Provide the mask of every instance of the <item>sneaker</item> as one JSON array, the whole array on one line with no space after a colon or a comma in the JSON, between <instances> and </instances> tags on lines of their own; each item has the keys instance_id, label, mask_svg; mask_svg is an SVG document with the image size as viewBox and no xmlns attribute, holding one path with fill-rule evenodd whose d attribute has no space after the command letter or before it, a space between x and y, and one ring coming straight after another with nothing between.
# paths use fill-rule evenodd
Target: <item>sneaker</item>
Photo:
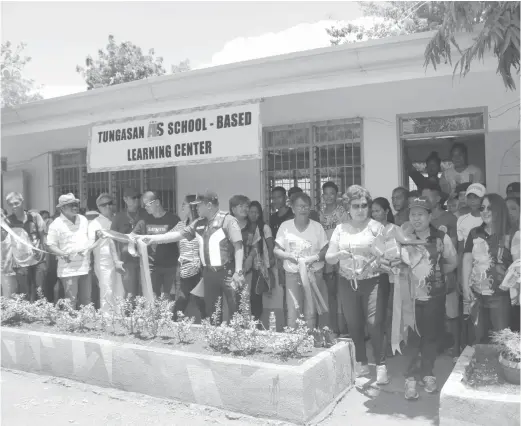
<instances>
[{"instance_id":1,"label":"sneaker","mask_svg":"<svg viewBox=\"0 0 521 426\"><path fill-rule=\"evenodd\" d=\"M423 383L425 391L428 393L433 393L437 392L438 388L437 387L436 378L433 376L425 376L423 379Z\"/></svg>"},{"instance_id":2,"label":"sneaker","mask_svg":"<svg viewBox=\"0 0 521 426\"><path fill-rule=\"evenodd\" d=\"M358 372L357 373L357 377L362 377L370 375L370 370L368 364L359 364Z\"/></svg>"},{"instance_id":3,"label":"sneaker","mask_svg":"<svg viewBox=\"0 0 521 426\"><path fill-rule=\"evenodd\" d=\"M405 395L404 395L406 400L417 400L419 397L419 395L416 388L417 384L416 380L413 378L406 378L405 383Z\"/></svg>"},{"instance_id":4,"label":"sneaker","mask_svg":"<svg viewBox=\"0 0 521 426\"><path fill-rule=\"evenodd\" d=\"M377 385L386 385L390 383L390 379L388 375L387 368L385 365L379 365L377 366L376 367L377 379L376 381Z\"/></svg>"}]
</instances>

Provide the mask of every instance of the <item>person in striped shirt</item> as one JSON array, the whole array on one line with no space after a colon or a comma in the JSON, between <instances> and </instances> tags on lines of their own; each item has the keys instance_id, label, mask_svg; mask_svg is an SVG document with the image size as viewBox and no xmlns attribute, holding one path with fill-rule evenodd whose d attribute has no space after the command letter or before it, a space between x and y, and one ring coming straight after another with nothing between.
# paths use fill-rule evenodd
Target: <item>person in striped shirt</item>
<instances>
[{"instance_id":1,"label":"person in striped shirt","mask_svg":"<svg viewBox=\"0 0 521 426\"><path fill-rule=\"evenodd\" d=\"M197 239L189 240L184 238L178 242L180 254L179 257L179 285L176 292L176 298L174 308L174 320L177 320L178 312L185 312L189 302L189 298L192 291L201 280L201 263L199 255L199 243ZM181 209L181 221L173 228L173 232L180 232L197 218L196 212L192 210L190 203L196 202L196 195L187 195L184 200ZM202 319L206 318L206 311L204 298L196 296L192 294Z\"/></svg>"}]
</instances>

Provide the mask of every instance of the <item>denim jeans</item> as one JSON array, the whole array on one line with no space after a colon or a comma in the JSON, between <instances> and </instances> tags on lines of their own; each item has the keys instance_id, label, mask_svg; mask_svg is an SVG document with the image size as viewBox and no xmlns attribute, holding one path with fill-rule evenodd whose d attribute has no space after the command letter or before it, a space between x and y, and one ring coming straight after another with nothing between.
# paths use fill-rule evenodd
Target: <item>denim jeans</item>
<instances>
[{"instance_id":1,"label":"denim jeans","mask_svg":"<svg viewBox=\"0 0 521 426\"><path fill-rule=\"evenodd\" d=\"M330 325L328 312L318 315L312 300L304 294L304 288L301 282L300 274L286 272L285 276L286 280L286 297L288 317L288 327L296 327L296 321L302 313L309 328L313 329L318 327L322 328ZM328 305L328 290L324 280L322 270L315 273L316 284L325 302L326 306Z\"/></svg>"},{"instance_id":2,"label":"denim jeans","mask_svg":"<svg viewBox=\"0 0 521 426\"><path fill-rule=\"evenodd\" d=\"M157 298L159 298L163 292L167 298L171 298L170 297L171 290L176 278L176 272L177 268L175 267L155 267L151 268L151 278L153 290Z\"/></svg>"},{"instance_id":3,"label":"denim jeans","mask_svg":"<svg viewBox=\"0 0 521 426\"><path fill-rule=\"evenodd\" d=\"M324 280L326 284L328 291L328 298L329 320L331 330L338 335L340 332L339 328L338 313L338 272L334 271L328 273L324 273Z\"/></svg>"},{"instance_id":4,"label":"denim jeans","mask_svg":"<svg viewBox=\"0 0 521 426\"><path fill-rule=\"evenodd\" d=\"M47 271L47 263L44 261L34 265L16 269L16 277L18 284L18 292L25 294L27 299L33 302L37 299L37 289L45 290L45 283Z\"/></svg>"},{"instance_id":5,"label":"denim jeans","mask_svg":"<svg viewBox=\"0 0 521 426\"><path fill-rule=\"evenodd\" d=\"M474 295L479 301L481 305L478 323L475 330L476 342L474 343L480 343L488 340L488 331L499 331L508 328L510 324L510 318L511 304L509 292L505 292L504 294L484 295L474 293Z\"/></svg>"},{"instance_id":6,"label":"denim jeans","mask_svg":"<svg viewBox=\"0 0 521 426\"><path fill-rule=\"evenodd\" d=\"M386 350L384 343L389 293L389 284L387 279L381 275L373 278L358 281L358 288L354 290L351 281L342 276L339 277L339 297L350 334L355 346L356 361L364 364L368 363L365 340L365 329L367 324L376 365L385 365L386 359Z\"/></svg>"},{"instance_id":7,"label":"denim jeans","mask_svg":"<svg viewBox=\"0 0 521 426\"><path fill-rule=\"evenodd\" d=\"M83 306L91 303L92 285L91 281L88 274L85 275L69 277L61 277L60 279L64 286L65 298L70 299L75 309L78 305Z\"/></svg>"},{"instance_id":8,"label":"denim jeans","mask_svg":"<svg viewBox=\"0 0 521 426\"><path fill-rule=\"evenodd\" d=\"M413 377L419 380L426 376L433 376L433 370L437 354L437 350L440 334L443 329L439 324L444 324L445 316L445 296L437 296L425 301L421 301L417 300L415 303L416 323L418 331L414 337L409 342L409 346L414 349L412 358L406 373L406 377ZM418 366L418 360L420 354L421 358L419 369Z\"/></svg>"},{"instance_id":9,"label":"denim jeans","mask_svg":"<svg viewBox=\"0 0 521 426\"><path fill-rule=\"evenodd\" d=\"M216 268L209 266L205 266L203 269L204 295L204 299L207 317L211 317L215 310L215 305L219 298L226 299L228 312L228 317L231 319L237 308L236 292L232 286L231 282L235 269L234 263L231 263L223 267ZM224 300L222 300L222 308L224 305ZM219 320L222 321L222 316Z\"/></svg>"},{"instance_id":10,"label":"denim jeans","mask_svg":"<svg viewBox=\"0 0 521 426\"><path fill-rule=\"evenodd\" d=\"M176 295L176 299L174 307L174 320L177 320L177 314L179 310L184 313L188 305L190 297L194 298L197 307L201 315L201 319L206 318L206 310L204 300L203 298L192 295L189 294L201 280L201 274L197 273L196 275L190 277L180 278L180 285L178 291Z\"/></svg>"},{"instance_id":11,"label":"denim jeans","mask_svg":"<svg viewBox=\"0 0 521 426\"><path fill-rule=\"evenodd\" d=\"M140 266L138 262L134 261L129 261L122 264L125 271L122 276L122 280L124 291L124 297L126 297L130 294L133 296L141 295L140 278Z\"/></svg>"}]
</instances>

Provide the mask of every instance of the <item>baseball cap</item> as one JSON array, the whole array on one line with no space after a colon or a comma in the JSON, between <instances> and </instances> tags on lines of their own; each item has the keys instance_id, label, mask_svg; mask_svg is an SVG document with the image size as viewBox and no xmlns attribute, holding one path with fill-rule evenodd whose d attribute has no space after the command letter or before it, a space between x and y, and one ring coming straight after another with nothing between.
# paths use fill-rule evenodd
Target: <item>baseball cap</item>
<instances>
[{"instance_id":1,"label":"baseball cap","mask_svg":"<svg viewBox=\"0 0 521 426\"><path fill-rule=\"evenodd\" d=\"M205 192L199 193L198 193L195 201L189 204L198 204L204 202L209 202L214 203L214 204L218 202L218 198L217 193L211 190L206 190Z\"/></svg>"},{"instance_id":2,"label":"baseball cap","mask_svg":"<svg viewBox=\"0 0 521 426\"><path fill-rule=\"evenodd\" d=\"M427 197L421 196L420 197L416 197L411 199L409 203L409 209L411 209L417 207L422 208L428 211L430 213L432 209L432 205Z\"/></svg>"},{"instance_id":3,"label":"baseball cap","mask_svg":"<svg viewBox=\"0 0 521 426\"><path fill-rule=\"evenodd\" d=\"M466 192L466 196L470 195L468 194L473 194L479 197L479 198L483 198L485 196L486 192L486 187L479 183L472 183L468 188Z\"/></svg>"},{"instance_id":4,"label":"baseball cap","mask_svg":"<svg viewBox=\"0 0 521 426\"><path fill-rule=\"evenodd\" d=\"M99 207L115 200L113 198L110 194L106 193L101 193L96 200L96 205Z\"/></svg>"},{"instance_id":5,"label":"baseball cap","mask_svg":"<svg viewBox=\"0 0 521 426\"><path fill-rule=\"evenodd\" d=\"M466 182L464 183L458 184L455 189L455 193L458 194L461 192L465 192L465 194L467 190L471 184L470 182Z\"/></svg>"},{"instance_id":6,"label":"baseball cap","mask_svg":"<svg viewBox=\"0 0 521 426\"><path fill-rule=\"evenodd\" d=\"M139 191L135 188L131 187L125 187L123 191L123 196L126 197L135 198L133 197L138 197L141 195Z\"/></svg>"}]
</instances>

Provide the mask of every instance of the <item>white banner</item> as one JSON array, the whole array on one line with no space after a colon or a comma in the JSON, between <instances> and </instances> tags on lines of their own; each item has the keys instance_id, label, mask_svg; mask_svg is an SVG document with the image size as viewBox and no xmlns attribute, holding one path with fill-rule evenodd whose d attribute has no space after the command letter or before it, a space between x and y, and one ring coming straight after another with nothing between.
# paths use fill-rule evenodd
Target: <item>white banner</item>
<instances>
[{"instance_id":1,"label":"white banner","mask_svg":"<svg viewBox=\"0 0 521 426\"><path fill-rule=\"evenodd\" d=\"M141 169L185 165L235 161L249 159L259 159L261 155L262 126L260 120L260 110L259 101L253 101L165 113L146 116L139 116L126 119L94 124L89 137L87 163L89 172Z\"/></svg>"}]
</instances>

